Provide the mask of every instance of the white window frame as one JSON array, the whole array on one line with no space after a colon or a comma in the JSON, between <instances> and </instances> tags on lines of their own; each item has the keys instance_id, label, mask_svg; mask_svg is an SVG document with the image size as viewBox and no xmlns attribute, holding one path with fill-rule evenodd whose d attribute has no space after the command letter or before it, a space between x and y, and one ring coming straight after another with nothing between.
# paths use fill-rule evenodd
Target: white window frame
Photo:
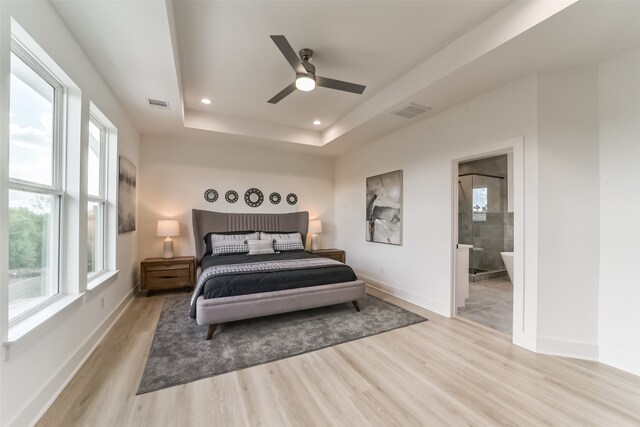
<instances>
[{"instance_id":1,"label":"white window frame","mask_svg":"<svg viewBox=\"0 0 640 427\"><path fill-rule=\"evenodd\" d=\"M63 152L65 148L64 139L64 123L66 115L65 109L67 92L65 86L39 60L14 37L11 39L11 52L21 60L44 80L54 88L52 135L52 186L46 185L8 177L8 189L41 194L51 195L53 200L51 218L52 225L50 247L51 289L57 290L54 294L26 310L8 319L10 327L30 316L44 307L52 303L63 295L63 291L61 283L62 245L62 220L64 213L65 204Z\"/></svg>"},{"instance_id":2,"label":"white window frame","mask_svg":"<svg viewBox=\"0 0 640 427\"><path fill-rule=\"evenodd\" d=\"M103 155L101 159L103 183L101 197L104 202L103 219L104 232L103 249L103 266L102 271L87 275L86 292L91 293L115 281L118 277L117 262L117 197L118 175L118 129L109 119L94 103L90 102L89 112L95 124L100 124L105 131L103 135ZM88 202L96 199L88 195L88 187L84 194L87 198L86 210L88 206ZM85 178L86 183L89 180Z\"/></svg>"},{"instance_id":3,"label":"white window frame","mask_svg":"<svg viewBox=\"0 0 640 427\"><path fill-rule=\"evenodd\" d=\"M90 118L89 122L96 126L100 131L99 175L99 196L89 194L87 186L87 205L92 202L99 204L100 219L96 218L96 227L100 225L101 232L100 239L101 241L96 254L96 259L100 259L100 269L93 272L88 272L87 276L89 282L101 275L107 270L107 242L108 238L107 233L108 229L107 225L108 211L108 201L107 197L109 184L107 163L108 155L108 127L101 122L93 111L90 111ZM86 139L87 147L87 160L89 149L88 145L90 137Z\"/></svg>"}]
</instances>

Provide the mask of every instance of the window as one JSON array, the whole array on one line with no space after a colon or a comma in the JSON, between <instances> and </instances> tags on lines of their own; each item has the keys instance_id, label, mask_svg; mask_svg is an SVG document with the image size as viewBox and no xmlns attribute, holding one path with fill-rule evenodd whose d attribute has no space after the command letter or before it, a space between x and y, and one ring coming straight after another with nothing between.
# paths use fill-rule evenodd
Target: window
<instances>
[{"instance_id":1,"label":"window","mask_svg":"<svg viewBox=\"0 0 640 427\"><path fill-rule=\"evenodd\" d=\"M487 191L487 187L485 186L483 187L479 187L473 188L473 221L486 221L486 215L488 210Z\"/></svg>"},{"instance_id":2,"label":"window","mask_svg":"<svg viewBox=\"0 0 640 427\"><path fill-rule=\"evenodd\" d=\"M12 41L10 84L9 189L9 321L15 322L40 306L60 292L59 281L60 249L60 217L63 201L61 150L62 141L60 137L64 88L49 71L16 42Z\"/></svg>"},{"instance_id":3,"label":"window","mask_svg":"<svg viewBox=\"0 0 640 427\"><path fill-rule=\"evenodd\" d=\"M88 210L87 249L87 270L89 278L97 275L105 269L105 240L106 228L107 192L106 184L107 136L106 127L99 122L95 115L91 114L89 125L87 175Z\"/></svg>"}]
</instances>

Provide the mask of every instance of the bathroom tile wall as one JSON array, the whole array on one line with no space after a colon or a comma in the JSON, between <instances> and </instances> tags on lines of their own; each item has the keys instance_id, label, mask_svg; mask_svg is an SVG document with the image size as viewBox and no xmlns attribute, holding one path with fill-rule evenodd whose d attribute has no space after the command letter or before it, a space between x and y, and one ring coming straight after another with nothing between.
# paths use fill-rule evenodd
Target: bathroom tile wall
<instances>
[{"instance_id":1,"label":"bathroom tile wall","mask_svg":"<svg viewBox=\"0 0 640 427\"><path fill-rule=\"evenodd\" d=\"M474 252L477 256L473 261L475 268L479 268L490 271L495 270L501 270L505 268L501 258L500 252L504 251L505 229L504 222L505 212L488 212L486 216L486 221L477 221L473 223L473 242L474 248L480 248L483 250Z\"/></svg>"},{"instance_id":2,"label":"bathroom tile wall","mask_svg":"<svg viewBox=\"0 0 640 427\"><path fill-rule=\"evenodd\" d=\"M487 158L461 163L459 165L459 175L463 175L471 173L482 174L507 178L507 154L498 156Z\"/></svg>"}]
</instances>

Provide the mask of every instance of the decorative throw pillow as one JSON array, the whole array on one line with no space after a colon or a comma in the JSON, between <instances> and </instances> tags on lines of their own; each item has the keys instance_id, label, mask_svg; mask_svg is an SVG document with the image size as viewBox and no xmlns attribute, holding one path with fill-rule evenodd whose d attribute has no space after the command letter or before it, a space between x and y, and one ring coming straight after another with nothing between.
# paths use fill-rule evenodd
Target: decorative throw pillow
<instances>
[{"instance_id":1,"label":"decorative throw pillow","mask_svg":"<svg viewBox=\"0 0 640 427\"><path fill-rule=\"evenodd\" d=\"M273 240L273 247L275 251L283 252L292 251L304 251L304 245L302 241L301 233L297 232L293 233L270 233L260 232L260 240Z\"/></svg>"},{"instance_id":2,"label":"decorative throw pillow","mask_svg":"<svg viewBox=\"0 0 640 427\"><path fill-rule=\"evenodd\" d=\"M221 240L212 242L212 251L211 255L215 256L220 255L245 254L249 253L249 247L246 240Z\"/></svg>"},{"instance_id":3,"label":"decorative throw pillow","mask_svg":"<svg viewBox=\"0 0 640 427\"><path fill-rule=\"evenodd\" d=\"M249 251L249 255L253 255L264 254L274 253L273 242L268 240L248 240Z\"/></svg>"},{"instance_id":4,"label":"decorative throw pillow","mask_svg":"<svg viewBox=\"0 0 640 427\"><path fill-rule=\"evenodd\" d=\"M249 248L246 242L248 240L252 240L259 239L259 232L252 232L240 231L238 232L231 232L209 233L205 236L206 248L206 253L214 255L249 253Z\"/></svg>"}]
</instances>

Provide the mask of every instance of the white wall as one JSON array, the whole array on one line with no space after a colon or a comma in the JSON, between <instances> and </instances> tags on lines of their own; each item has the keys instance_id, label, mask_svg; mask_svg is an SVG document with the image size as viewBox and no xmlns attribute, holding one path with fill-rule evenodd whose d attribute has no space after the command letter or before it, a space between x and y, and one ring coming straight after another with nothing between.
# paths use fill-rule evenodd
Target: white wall
<instances>
[{"instance_id":1,"label":"white wall","mask_svg":"<svg viewBox=\"0 0 640 427\"><path fill-rule=\"evenodd\" d=\"M639 263L640 259L640 168L638 163L640 159L640 49L601 64L599 69L600 131L600 247L599 337L600 345L600 358L603 362L640 375L640 311L637 306L640 299Z\"/></svg>"},{"instance_id":2,"label":"white wall","mask_svg":"<svg viewBox=\"0 0 640 427\"><path fill-rule=\"evenodd\" d=\"M592 66L545 72L538 75L539 222L538 289L538 350L550 353L576 355L597 359L599 224L598 138L598 110L597 67Z\"/></svg>"},{"instance_id":3,"label":"white wall","mask_svg":"<svg viewBox=\"0 0 640 427\"><path fill-rule=\"evenodd\" d=\"M320 247L332 247L335 229L334 218L333 158L298 154L224 141L224 136L208 141L197 141L180 138L164 138L144 135L141 141L139 179L140 199L139 258L162 256L162 238L156 237L157 220L165 218L179 219L181 227L181 235L173 239L175 255L191 255L195 253L191 214L193 208L224 212L281 213L308 210L311 218L322 219L323 232L320 236ZM244 191L253 187L260 189L266 198L259 208L250 208L244 201ZM208 187L217 190L219 197L215 203L209 203L204 200L203 193ZM241 198L234 204L227 203L224 197L227 190L235 190ZM271 204L268 199L271 192L279 192L283 200L277 205ZM291 192L299 196L297 205L289 205L284 198Z\"/></svg>"},{"instance_id":4,"label":"white wall","mask_svg":"<svg viewBox=\"0 0 640 427\"><path fill-rule=\"evenodd\" d=\"M452 225L452 161L476 153L493 151L497 142L517 137L524 137L525 183L528 209L536 209L537 166L537 83L534 75L515 82L372 142L338 158L336 162L336 245L346 250L349 261L359 275L377 282L378 286L426 308L444 315L450 315L451 297L453 232ZM397 246L365 242L365 181L366 177L398 169L404 170L403 209L403 246ZM535 283L536 233L535 217L525 218L526 251L532 254L527 260L525 283ZM531 308L521 332L535 333L535 308ZM529 300L535 303L535 292Z\"/></svg>"},{"instance_id":5,"label":"white wall","mask_svg":"<svg viewBox=\"0 0 640 427\"><path fill-rule=\"evenodd\" d=\"M513 83L372 142L336 159L336 246L346 249L357 273L387 291L441 314L449 315L450 298L452 238L451 160L470 152L490 151L493 142L524 134L524 206L524 292L525 296L524 325L514 324L514 341L517 330L522 329L523 345L535 351L599 360L636 374L640 374L640 315L636 305L640 298L636 267L640 258L640 223L637 219L640 203L638 160L640 156L640 51L635 51L596 65L544 72ZM392 246L365 242L364 203L365 177L398 169L404 169L404 246ZM339 209L355 200L360 209Z\"/></svg>"},{"instance_id":6,"label":"white wall","mask_svg":"<svg viewBox=\"0 0 640 427\"><path fill-rule=\"evenodd\" d=\"M137 278L137 247L136 232L117 236L117 267L120 271L117 281L89 294L69 307L36 330L10 347L3 347L1 392L2 396L0 425L26 426L34 422L81 363L127 301L131 297ZM82 90L82 106L84 117L88 117L89 100L93 102L118 129L118 151L137 164L139 139L138 133L99 74L48 2L2 1L0 5L1 56L8 58L10 22L11 15ZM104 308L100 306L100 298L104 296Z\"/></svg>"}]
</instances>

